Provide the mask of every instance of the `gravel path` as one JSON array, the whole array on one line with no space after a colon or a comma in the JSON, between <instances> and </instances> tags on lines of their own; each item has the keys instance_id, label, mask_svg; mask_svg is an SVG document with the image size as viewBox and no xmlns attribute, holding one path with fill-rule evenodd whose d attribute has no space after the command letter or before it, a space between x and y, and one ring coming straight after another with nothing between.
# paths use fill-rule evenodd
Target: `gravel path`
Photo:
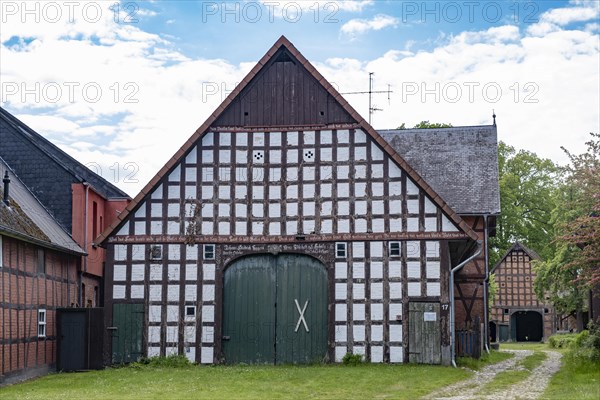
<instances>
[{"instance_id":1,"label":"gravel path","mask_svg":"<svg viewBox=\"0 0 600 400\"><path fill-rule=\"evenodd\" d=\"M533 370L528 378L516 384L496 392L484 394L481 392L485 385L494 379L498 372L514 370L522 370L523 368L517 365L522 359L532 354L534 351L526 350L505 350L516 355L510 359L485 367L481 371L476 371L474 376L469 379L447 387L442 390L428 395L424 399L470 400L478 399L495 400L522 399L537 399L541 396L548 384L550 377L560 369L561 361L561 354L553 351L544 351L547 357L542 364Z\"/></svg>"}]
</instances>

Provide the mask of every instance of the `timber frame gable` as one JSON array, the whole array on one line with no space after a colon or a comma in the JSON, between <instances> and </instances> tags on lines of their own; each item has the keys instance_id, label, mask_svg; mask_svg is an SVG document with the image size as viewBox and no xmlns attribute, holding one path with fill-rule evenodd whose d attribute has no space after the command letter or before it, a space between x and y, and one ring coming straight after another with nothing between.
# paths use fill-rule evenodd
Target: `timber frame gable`
<instances>
[{"instance_id":1,"label":"timber frame gable","mask_svg":"<svg viewBox=\"0 0 600 400\"><path fill-rule=\"evenodd\" d=\"M406 173L407 179L423 190L426 195L458 229L459 233L445 235L444 239L452 240L465 239L477 240L477 234L445 202L393 148L389 143L384 140L313 66L293 45L286 37L282 36L216 110L195 132L156 175L140 192L118 217L96 240L96 245L103 245L117 230L121 231L129 216L135 212L140 212L140 204L146 197L157 196L156 192L163 183L166 176L174 171L178 162L190 156L190 151L198 143L204 140L204 136L213 132L225 131L234 132L241 129L245 132L258 131L264 132L285 130L289 131L322 130L336 130L340 128L344 130L357 129L361 130L375 142L378 148ZM217 126L230 121L237 114L235 110L237 98L248 88L252 89L252 82L268 66L282 54L299 64L328 94L327 102L335 109L336 119L347 123L327 123L319 125L301 124L286 127L274 125L269 128L248 126L240 127L229 127ZM349 124L348 116L355 121ZM233 242L237 242L241 238L236 238ZM423 239L429 238L425 235Z\"/></svg>"}]
</instances>

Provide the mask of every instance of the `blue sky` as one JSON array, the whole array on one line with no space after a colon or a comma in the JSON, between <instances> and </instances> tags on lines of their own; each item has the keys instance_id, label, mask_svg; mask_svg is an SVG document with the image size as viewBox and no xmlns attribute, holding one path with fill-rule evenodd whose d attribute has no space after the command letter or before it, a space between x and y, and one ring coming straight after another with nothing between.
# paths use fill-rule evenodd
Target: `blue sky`
<instances>
[{"instance_id":1,"label":"blue sky","mask_svg":"<svg viewBox=\"0 0 600 400\"><path fill-rule=\"evenodd\" d=\"M492 109L498 114L499 139L562 163L567 162L560 145L576 152L583 150L587 132L599 132L600 110L600 3L595 0L548 1L384 1L362 0L332 1L271 1L211 2L185 1L30 1L26 2L5 0L0 3L0 104L53 142L133 195L156 173L283 33L341 93L365 90L368 86L368 72L375 72L375 89L393 89L391 96L379 95L373 101L380 110L372 116L375 129L394 128L404 122L409 127L424 119L460 125L491 124ZM366 118L368 109L366 96L348 95L347 100Z\"/></svg>"}]
</instances>

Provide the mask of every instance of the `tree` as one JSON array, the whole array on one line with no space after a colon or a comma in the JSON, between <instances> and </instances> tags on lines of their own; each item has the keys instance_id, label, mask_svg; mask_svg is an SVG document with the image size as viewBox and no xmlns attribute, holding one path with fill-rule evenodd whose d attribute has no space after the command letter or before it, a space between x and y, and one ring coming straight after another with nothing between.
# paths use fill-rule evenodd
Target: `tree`
<instances>
[{"instance_id":1,"label":"tree","mask_svg":"<svg viewBox=\"0 0 600 400\"><path fill-rule=\"evenodd\" d=\"M422 121L414 126L413 129L429 129L444 128L448 128L453 127L453 125L448 123L430 123L427 119L426 121ZM399 130L404 130L409 128L406 128L405 123L402 123L399 127L395 128Z\"/></svg>"},{"instance_id":2,"label":"tree","mask_svg":"<svg viewBox=\"0 0 600 400\"><path fill-rule=\"evenodd\" d=\"M500 141L498 148L499 166L499 181L502 213L497 222L496 236L490 239L490 265L495 265L499 260L502 254L508 250L515 241L519 241L538 252L542 258L551 257L555 251L552 243L553 233L551 215L556 203L555 196L559 169L551 160L539 158L535 153L523 150L517 152L515 148Z\"/></svg>"},{"instance_id":3,"label":"tree","mask_svg":"<svg viewBox=\"0 0 600 400\"><path fill-rule=\"evenodd\" d=\"M586 293L592 288L600 286L600 135L592 133L592 139L586 143L588 152L575 156L563 147L571 163L563 169L564 180L557 195L557 205L552 214L552 221L555 228L553 241L556 249L553 257L536 263L536 275L535 287L537 296L549 298L560 313L580 315L586 305ZM578 329L582 328L580 323Z\"/></svg>"}]
</instances>

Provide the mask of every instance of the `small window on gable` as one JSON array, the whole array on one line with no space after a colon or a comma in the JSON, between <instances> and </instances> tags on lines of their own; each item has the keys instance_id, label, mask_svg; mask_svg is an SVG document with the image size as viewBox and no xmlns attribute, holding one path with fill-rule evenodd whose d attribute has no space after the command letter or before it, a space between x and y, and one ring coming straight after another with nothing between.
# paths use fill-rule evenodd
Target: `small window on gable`
<instances>
[{"instance_id":1,"label":"small window on gable","mask_svg":"<svg viewBox=\"0 0 600 400\"><path fill-rule=\"evenodd\" d=\"M44 309L39 309L38 312L38 337L41 338L45 338L46 336L46 310Z\"/></svg>"},{"instance_id":2,"label":"small window on gable","mask_svg":"<svg viewBox=\"0 0 600 400\"><path fill-rule=\"evenodd\" d=\"M37 271L39 274L43 274L46 272L45 269L45 256L44 249L39 248L37 252Z\"/></svg>"},{"instance_id":3,"label":"small window on gable","mask_svg":"<svg viewBox=\"0 0 600 400\"><path fill-rule=\"evenodd\" d=\"M390 258L391 257L398 257L401 255L401 251L400 242L390 242L389 247Z\"/></svg>"},{"instance_id":4,"label":"small window on gable","mask_svg":"<svg viewBox=\"0 0 600 400\"><path fill-rule=\"evenodd\" d=\"M347 243L336 243L336 258L346 258L347 256Z\"/></svg>"},{"instance_id":5,"label":"small window on gable","mask_svg":"<svg viewBox=\"0 0 600 400\"><path fill-rule=\"evenodd\" d=\"M150 259L153 260L161 260L162 258L162 246L158 245L154 245L150 247Z\"/></svg>"},{"instance_id":6,"label":"small window on gable","mask_svg":"<svg viewBox=\"0 0 600 400\"><path fill-rule=\"evenodd\" d=\"M203 247L203 259L206 260L215 260L215 245L213 244L205 244Z\"/></svg>"},{"instance_id":7,"label":"small window on gable","mask_svg":"<svg viewBox=\"0 0 600 400\"><path fill-rule=\"evenodd\" d=\"M194 306L186 306L186 317L195 317L196 311L196 307Z\"/></svg>"}]
</instances>

